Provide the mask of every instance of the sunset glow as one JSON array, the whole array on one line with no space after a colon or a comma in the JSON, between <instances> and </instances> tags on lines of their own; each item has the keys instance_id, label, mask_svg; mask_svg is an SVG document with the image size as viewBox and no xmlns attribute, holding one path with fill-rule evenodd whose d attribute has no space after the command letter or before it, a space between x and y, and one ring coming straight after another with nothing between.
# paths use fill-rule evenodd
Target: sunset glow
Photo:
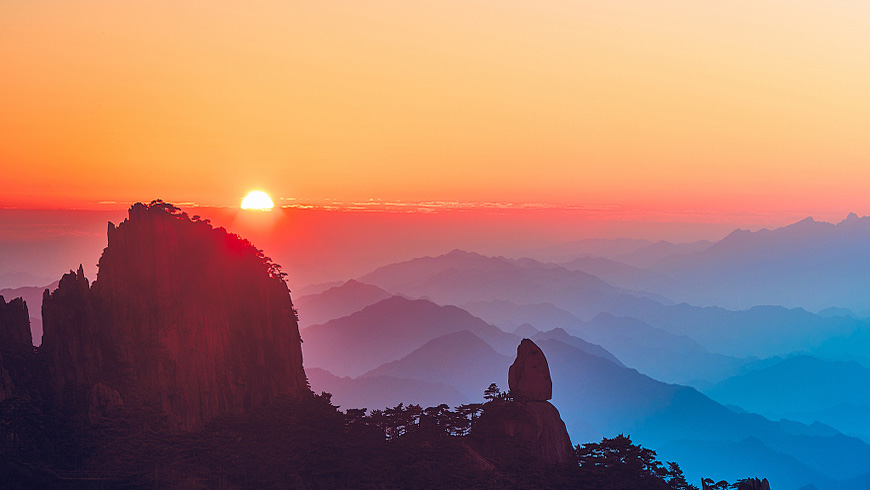
<instances>
[{"instance_id":1,"label":"sunset glow","mask_svg":"<svg viewBox=\"0 0 870 490\"><path fill-rule=\"evenodd\" d=\"M870 2L854 0L600 1L441 0L437 1L1 0L0 22L0 481L17 488L72 487L335 488L665 488L683 490L717 488L863 490L870 488L870 46Z\"/></svg>"},{"instance_id":2,"label":"sunset glow","mask_svg":"<svg viewBox=\"0 0 870 490\"><path fill-rule=\"evenodd\" d=\"M241 208L247 210L255 210L266 211L271 210L274 206L273 202L269 196L264 191L252 191L244 198L241 204Z\"/></svg>"},{"instance_id":3,"label":"sunset glow","mask_svg":"<svg viewBox=\"0 0 870 490\"><path fill-rule=\"evenodd\" d=\"M42 3L13 0L0 5L0 100L0 162L5 170L0 187L0 207L93 207L100 201L129 202L153 197L211 205L235 205L237 194L268 178L278 192L310 201L329 197L351 202L368 199L527 202L644 207L661 213L713 208L733 212L827 212L837 216L866 207L864 182L870 179L870 155L864 142L870 106L865 80L870 79L870 8L859 2L603 2L374 2L261 2L254 8L227 2Z\"/></svg>"}]
</instances>

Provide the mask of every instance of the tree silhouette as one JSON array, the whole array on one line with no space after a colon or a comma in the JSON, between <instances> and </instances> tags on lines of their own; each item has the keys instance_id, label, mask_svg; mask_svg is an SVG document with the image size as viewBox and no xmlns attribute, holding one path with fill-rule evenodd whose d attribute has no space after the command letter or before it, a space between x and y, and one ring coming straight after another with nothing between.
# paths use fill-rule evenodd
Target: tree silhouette
<instances>
[{"instance_id":1,"label":"tree silhouette","mask_svg":"<svg viewBox=\"0 0 870 490\"><path fill-rule=\"evenodd\" d=\"M668 468L667 472L668 476L668 482L671 488L677 490L686 490L692 488L696 488L688 483L678 463L674 462L667 462Z\"/></svg>"},{"instance_id":2,"label":"tree silhouette","mask_svg":"<svg viewBox=\"0 0 870 490\"><path fill-rule=\"evenodd\" d=\"M729 486L728 481L724 480L717 482L709 478L704 478L702 481L702 490L726 490Z\"/></svg>"},{"instance_id":3,"label":"tree silhouette","mask_svg":"<svg viewBox=\"0 0 870 490\"><path fill-rule=\"evenodd\" d=\"M490 401L494 400L499 397L501 391L496 383L491 383L488 388L484 392L483 396L486 400Z\"/></svg>"},{"instance_id":4,"label":"tree silhouette","mask_svg":"<svg viewBox=\"0 0 870 490\"><path fill-rule=\"evenodd\" d=\"M636 488L684 490L697 488L687 483L677 463L668 463L667 469L657 460L655 451L633 444L628 436L620 434L612 439L605 438L599 443L591 443L575 446L575 454L584 480L606 488Z\"/></svg>"}]
</instances>

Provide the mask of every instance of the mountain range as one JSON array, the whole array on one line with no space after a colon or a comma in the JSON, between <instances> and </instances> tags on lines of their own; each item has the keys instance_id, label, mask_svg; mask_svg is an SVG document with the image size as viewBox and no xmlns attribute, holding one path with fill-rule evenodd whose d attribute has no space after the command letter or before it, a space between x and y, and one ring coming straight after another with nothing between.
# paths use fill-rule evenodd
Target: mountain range
<instances>
[{"instance_id":1,"label":"mountain range","mask_svg":"<svg viewBox=\"0 0 870 490\"><path fill-rule=\"evenodd\" d=\"M362 309L351 315L308 327L303 332L303 352L307 366L326 368L334 374L342 376L359 376L389 361L397 360L410 353L428 341L449 333L466 330L487 341L501 353L508 355L516 348L517 338L454 306L441 306L426 300L410 300L396 295Z\"/></svg>"},{"instance_id":2,"label":"mountain range","mask_svg":"<svg viewBox=\"0 0 870 490\"><path fill-rule=\"evenodd\" d=\"M863 389L870 381L870 323L861 317L869 309L868 290L870 219L851 215L837 225L806 220L774 230L736 231L720 241L677 244L631 240L577 242L541 251L540 259L492 257L462 250L385 265L351 281L312 287L292 305L278 272L243 241L152 202L152 207L133 208L129 222L111 228L98 280L90 285L81 269L70 273L42 299L42 288L2 291L44 306L46 345L11 355L45 359L46 376L56 385L47 389L64 410L86 411L94 396L101 400L141 398L187 427L199 427L210 418L274 398L285 384L303 392L303 375L314 391L329 391L342 408L384 408L400 404L477 403L491 382L505 389L507 368L522 337L530 337L547 356L553 383L553 396L575 445L623 433L647 447L656 448L663 459L679 461L691 482L704 477L733 480L751 475L767 476L774 488L859 489L870 480L870 400ZM260 375L252 385L244 380L282 358L276 342L298 354L294 305L299 316L305 372L296 353L278 386ZM204 253L184 247L212 233L220 236L210 253L220 258L239 252L245 259L226 258L227 268L208 269ZM156 220L168 241L157 243L136 228L141 221ZM178 325L213 325L219 333L201 327L207 348L200 348ZM19 391L18 364L4 370L4 397ZM178 251L202 272L188 276L171 254L153 253L167 247ZM237 274L233 287L219 285L215 274ZM156 275L130 265L144 262L153 259ZM256 318L257 330L239 329L243 318ZM216 356L235 368L225 370L205 361ZM179 400L180 392L200 394L199 401ZM156 310L143 300L146 295L164 302ZM255 268L267 278L250 279L247 268ZM179 225L194 238L180 241ZM129 325L119 332L105 325ZM264 304L251 300L254 289Z\"/></svg>"},{"instance_id":3,"label":"mountain range","mask_svg":"<svg viewBox=\"0 0 870 490\"><path fill-rule=\"evenodd\" d=\"M676 300L702 305L713 305L737 309L766 304L803 308L814 311L830 307L843 307L863 315L870 310L870 300L862 292L870 288L870 264L866 259L870 250L870 217L859 217L851 212L847 218L836 224L817 221L810 218L773 230L763 229L757 231L737 230L706 248L690 253L666 256L647 266L648 270L672 279L660 284L659 292Z\"/></svg>"},{"instance_id":4,"label":"mountain range","mask_svg":"<svg viewBox=\"0 0 870 490\"><path fill-rule=\"evenodd\" d=\"M720 402L739 406L743 409L773 417L790 419L810 423L817 421L830 425L844 432L860 437L870 443L870 392L855 387L870 386L870 369L854 361L829 361L805 355L796 355L764 367L726 379L707 389L705 393Z\"/></svg>"},{"instance_id":5,"label":"mountain range","mask_svg":"<svg viewBox=\"0 0 870 490\"><path fill-rule=\"evenodd\" d=\"M558 329L537 333L534 338L549 358L554 384L554 403L559 407L574 442L595 440L610 433L630 433L633 439L651 447L667 448L662 454L678 456L687 474L699 477L720 466L707 464L706 460L729 461L720 477L734 479L752 469L757 461L777 462L776 479L784 488L797 488L812 481L818 488L838 488L846 478L858 478L870 469L870 446L858 439L848 437L829 427L791 422L777 422L721 405L690 387L663 383L625 366L607 349ZM347 369L349 357L355 357L342 346L349 345L366 354L366 364L382 363L366 372L359 368L342 374L354 376L333 387L365 386L368 393L389 391L388 386L396 387L396 379L430 384L407 388L410 400L419 398L419 386L451 386L471 401L480 400L483 388L493 382L503 387L505 367L509 362L509 353L490 346L482 336L501 341L503 334L514 338L506 346L515 344L516 338L505 332L494 335L498 329L456 307L437 305L429 301L394 297L364 308L357 313L303 330L304 349L315 342L333 355L322 352L311 358L305 350L305 360L327 371ZM603 315L592 323L615 340L638 337L638 331L658 331L649 325L638 326L638 320ZM659 343L680 362L690 353L704 352L693 340L661 331ZM372 334L390 347L374 349L365 337ZM734 458L734 447L752 451ZM704 453L694 453L690 450L700 445L706 448ZM824 456L814 455L813 448L826 452ZM367 408L378 399L367 398ZM426 333L412 336L407 330ZM305 336L320 331L315 338ZM636 343L643 345L642 335Z\"/></svg>"}]
</instances>

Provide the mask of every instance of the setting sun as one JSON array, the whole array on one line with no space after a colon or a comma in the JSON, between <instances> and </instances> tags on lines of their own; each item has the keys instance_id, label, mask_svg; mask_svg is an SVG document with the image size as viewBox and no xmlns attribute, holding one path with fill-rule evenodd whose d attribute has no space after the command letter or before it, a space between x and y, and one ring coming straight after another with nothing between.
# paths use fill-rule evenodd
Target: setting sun
<instances>
[{"instance_id":1,"label":"setting sun","mask_svg":"<svg viewBox=\"0 0 870 490\"><path fill-rule=\"evenodd\" d=\"M259 191L252 191L244 198L241 204L241 209L252 210L265 210L263 211L271 210L274 206L273 202L269 196L265 192Z\"/></svg>"}]
</instances>

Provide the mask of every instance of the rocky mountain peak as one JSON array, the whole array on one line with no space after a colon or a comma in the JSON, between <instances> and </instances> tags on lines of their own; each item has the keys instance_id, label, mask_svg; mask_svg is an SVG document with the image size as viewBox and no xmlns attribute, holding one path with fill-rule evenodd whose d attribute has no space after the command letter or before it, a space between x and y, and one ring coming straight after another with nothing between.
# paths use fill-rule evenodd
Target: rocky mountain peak
<instances>
[{"instance_id":1,"label":"rocky mountain peak","mask_svg":"<svg viewBox=\"0 0 870 490\"><path fill-rule=\"evenodd\" d=\"M118 226L108 223L108 245L100 258L97 278L90 287L82 269L64 276L55 292L45 294L43 307L44 340L41 352L47 355L57 402L64 410L88 413L95 385L100 393L115 393L126 403L140 403L165 415L178 428L193 429L220 414L243 412L283 394L295 394L308 390L302 363L301 345L295 311L281 270L251 243L221 228L213 228L207 220L192 219L173 205L158 200L148 204L137 203L130 208L128 218Z\"/></svg>"}]
</instances>

